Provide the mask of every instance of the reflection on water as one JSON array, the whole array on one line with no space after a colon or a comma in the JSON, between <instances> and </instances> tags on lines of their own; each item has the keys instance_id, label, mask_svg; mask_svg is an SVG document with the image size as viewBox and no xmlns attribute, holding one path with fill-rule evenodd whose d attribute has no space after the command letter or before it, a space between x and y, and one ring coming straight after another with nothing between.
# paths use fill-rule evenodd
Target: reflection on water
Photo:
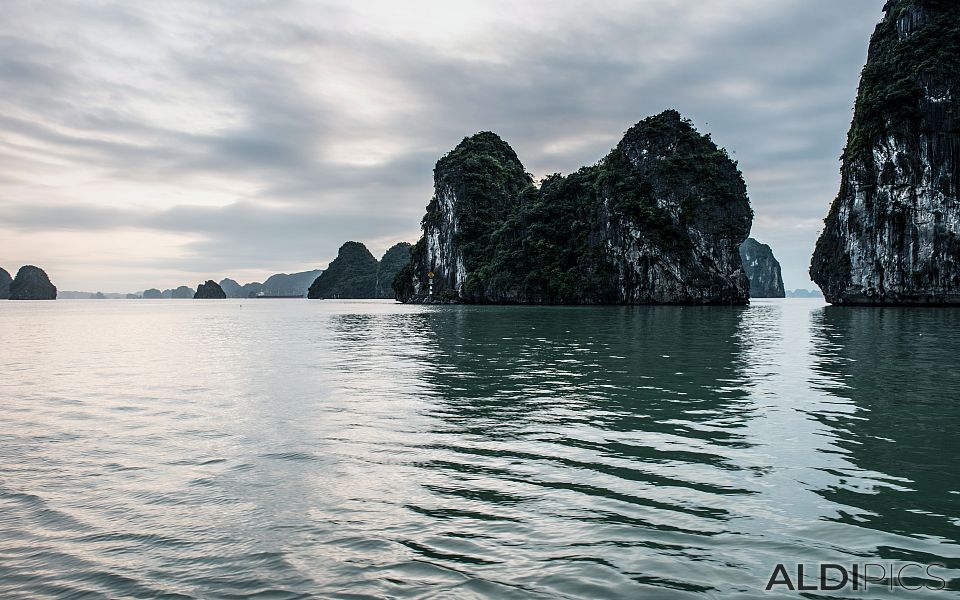
<instances>
[{"instance_id":1,"label":"reflection on water","mask_svg":"<svg viewBox=\"0 0 960 600\"><path fill-rule=\"evenodd\" d=\"M954 459L960 414L960 312L932 310L827 308L809 300L757 301L750 307L411 307L382 302L67 302L0 305L5 344L0 366L0 597L302 598L315 597L755 597L797 597L797 592L763 592L775 564L884 560L941 562L954 590L960 586L960 473Z\"/></svg>"}]
</instances>

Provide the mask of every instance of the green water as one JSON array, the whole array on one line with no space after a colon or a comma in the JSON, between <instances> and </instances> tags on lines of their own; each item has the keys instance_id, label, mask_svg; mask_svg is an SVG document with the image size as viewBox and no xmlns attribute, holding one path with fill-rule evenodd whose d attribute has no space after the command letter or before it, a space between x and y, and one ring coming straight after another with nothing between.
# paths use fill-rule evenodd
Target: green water
<instances>
[{"instance_id":1,"label":"green water","mask_svg":"<svg viewBox=\"0 0 960 600\"><path fill-rule=\"evenodd\" d=\"M960 415L960 310L833 308L808 300L755 301L752 307L413 307L388 302L264 301L10 303L0 306L0 399L0 598L194 598L433 597L472 598L794 598L800 591L763 591L776 564L931 563L953 591L843 591L805 597L950 597L960 590L960 467L956 461Z\"/></svg>"}]
</instances>

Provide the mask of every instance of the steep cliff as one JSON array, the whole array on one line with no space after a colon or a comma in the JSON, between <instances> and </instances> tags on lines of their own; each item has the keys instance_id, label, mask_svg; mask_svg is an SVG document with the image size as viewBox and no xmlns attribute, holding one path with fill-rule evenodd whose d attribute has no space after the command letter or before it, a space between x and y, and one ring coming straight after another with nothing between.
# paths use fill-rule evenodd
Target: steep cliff
<instances>
[{"instance_id":1,"label":"steep cliff","mask_svg":"<svg viewBox=\"0 0 960 600\"><path fill-rule=\"evenodd\" d=\"M196 292L193 296L193 299L226 299L226 294L219 284L212 280L208 280L204 283L199 285Z\"/></svg>"},{"instance_id":2,"label":"steep cliff","mask_svg":"<svg viewBox=\"0 0 960 600\"><path fill-rule=\"evenodd\" d=\"M829 211L811 263L810 274L832 304L960 304L960 204L957 199L960 168L960 13L955 2L944 0L890 0L884 8L885 16L872 35L842 162L840 191Z\"/></svg>"},{"instance_id":3,"label":"steep cliff","mask_svg":"<svg viewBox=\"0 0 960 600\"><path fill-rule=\"evenodd\" d=\"M51 282L45 271L35 266L29 265L20 268L16 276L10 284L10 300L54 300L57 296L57 289Z\"/></svg>"},{"instance_id":4,"label":"steep cliff","mask_svg":"<svg viewBox=\"0 0 960 600\"><path fill-rule=\"evenodd\" d=\"M9 273L4 269L0 267L0 299L9 299L10 295L10 284L12 283L12 279Z\"/></svg>"},{"instance_id":5,"label":"steep cliff","mask_svg":"<svg viewBox=\"0 0 960 600\"><path fill-rule=\"evenodd\" d=\"M412 262L394 281L398 299L411 302L450 301L506 303L651 303L746 304L749 285L742 268L738 248L749 232L752 214L743 179L734 162L706 136L698 133L690 122L671 110L637 123L601 162L566 176L552 175L536 187L509 145L488 131L468 138L438 162L434 172L435 194L422 221L423 236L412 250ZM428 274L434 273L434 296L429 297Z\"/></svg>"},{"instance_id":6,"label":"steep cliff","mask_svg":"<svg viewBox=\"0 0 960 600\"><path fill-rule=\"evenodd\" d=\"M739 248L742 264L750 284L750 298L785 298L785 293L780 266L769 245L763 244L752 238L747 238Z\"/></svg>"},{"instance_id":7,"label":"steep cliff","mask_svg":"<svg viewBox=\"0 0 960 600\"><path fill-rule=\"evenodd\" d=\"M373 298L376 291L378 262L362 242L349 241L343 244L338 251L338 255L310 286L308 292L308 299L334 298Z\"/></svg>"}]
</instances>

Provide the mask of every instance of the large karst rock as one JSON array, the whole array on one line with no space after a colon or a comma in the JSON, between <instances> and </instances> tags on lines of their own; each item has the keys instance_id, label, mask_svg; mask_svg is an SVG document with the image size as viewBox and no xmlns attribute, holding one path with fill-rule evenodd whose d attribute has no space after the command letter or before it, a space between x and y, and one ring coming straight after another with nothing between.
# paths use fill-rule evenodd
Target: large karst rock
<instances>
[{"instance_id":1,"label":"large karst rock","mask_svg":"<svg viewBox=\"0 0 960 600\"><path fill-rule=\"evenodd\" d=\"M752 238L748 238L741 245L739 250L743 267L750 283L750 298L785 298L785 293L780 265L775 257L769 245L763 244Z\"/></svg>"},{"instance_id":2,"label":"large karst rock","mask_svg":"<svg viewBox=\"0 0 960 600\"><path fill-rule=\"evenodd\" d=\"M308 291L308 297L312 299L332 298L341 299L387 299L395 297L391 285L397 274L410 260L410 244L405 242L398 243L387 250L381 260L377 261L364 244L352 241L342 245L335 260L330 263L329 267L318 276Z\"/></svg>"},{"instance_id":3,"label":"large karst rock","mask_svg":"<svg viewBox=\"0 0 960 600\"><path fill-rule=\"evenodd\" d=\"M566 176L547 177L537 188L510 146L496 135L486 131L467 138L437 163L434 172L435 194L422 221L423 237L412 249L412 262L400 272L394 284L398 300L409 302L452 301L487 303L642 303L747 304L750 285L741 265L738 248L748 235L753 217L742 176L728 155L675 111L670 110L637 123L601 162ZM434 273L434 297L428 296L428 273Z\"/></svg>"},{"instance_id":4,"label":"large karst rock","mask_svg":"<svg viewBox=\"0 0 960 600\"><path fill-rule=\"evenodd\" d=\"M193 299L226 299L226 295L224 291L218 283L212 280L208 280L204 283L199 285L195 294L193 295Z\"/></svg>"},{"instance_id":5,"label":"large karst rock","mask_svg":"<svg viewBox=\"0 0 960 600\"><path fill-rule=\"evenodd\" d=\"M51 282L44 270L32 265L28 265L20 268L16 276L10 284L10 300L54 300L57 296L57 289Z\"/></svg>"},{"instance_id":6,"label":"large karst rock","mask_svg":"<svg viewBox=\"0 0 960 600\"><path fill-rule=\"evenodd\" d=\"M829 211L811 263L810 274L830 303L876 305L960 305L960 203L957 196L960 173L960 5L946 0L891 0L884 6L885 16L870 40L867 63L863 70L854 115L842 160L841 188Z\"/></svg>"},{"instance_id":7,"label":"large karst rock","mask_svg":"<svg viewBox=\"0 0 960 600\"><path fill-rule=\"evenodd\" d=\"M373 298L376 290L378 262L363 243L348 241L341 246L337 256L309 287L308 298L312 299L335 298Z\"/></svg>"}]
</instances>

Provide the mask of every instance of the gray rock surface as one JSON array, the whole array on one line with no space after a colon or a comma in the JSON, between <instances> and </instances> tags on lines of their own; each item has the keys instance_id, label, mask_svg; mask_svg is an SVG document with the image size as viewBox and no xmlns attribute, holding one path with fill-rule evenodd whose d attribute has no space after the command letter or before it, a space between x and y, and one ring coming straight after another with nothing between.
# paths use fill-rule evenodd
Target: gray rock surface
<instances>
[{"instance_id":1,"label":"gray rock surface","mask_svg":"<svg viewBox=\"0 0 960 600\"><path fill-rule=\"evenodd\" d=\"M830 303L866 305L960 305L960 205L957 186L960 181L960 12L956 3L937 0L892 0L884 6L885 16L871 38L866 66L863 71L854 114L842 162L840 191L829 211L811 263L810 274Z\"/></svg>"}]
</instances>

